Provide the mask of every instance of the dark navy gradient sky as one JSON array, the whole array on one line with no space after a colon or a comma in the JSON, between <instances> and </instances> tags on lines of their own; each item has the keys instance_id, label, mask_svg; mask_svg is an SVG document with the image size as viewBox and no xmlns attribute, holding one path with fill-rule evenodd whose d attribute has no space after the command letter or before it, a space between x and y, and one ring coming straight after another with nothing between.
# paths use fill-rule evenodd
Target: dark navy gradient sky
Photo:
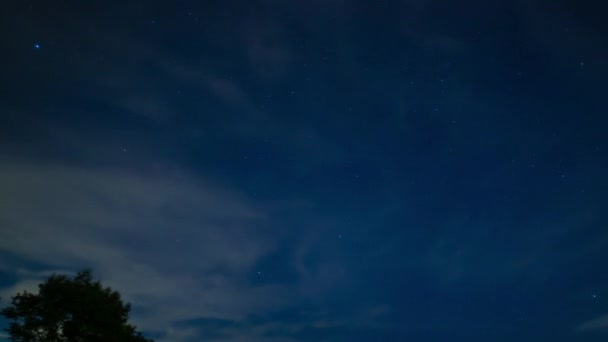
<instances>
[{"instance_id":1,"label":"dark navy gradient sky","mask_svg":"<svg viewBox=\"0 0 608 342\"><path fill-rule=\"evenodd\" d=\"M86 267L133 304L133 323L159 342L220 341L604 341L608 338L608 156L606 99L608 72L608 31L599 1L333 1L8 1L0 16L0 297L34 286L52 272L71 273Z\"/></svg>"}]
</instances>

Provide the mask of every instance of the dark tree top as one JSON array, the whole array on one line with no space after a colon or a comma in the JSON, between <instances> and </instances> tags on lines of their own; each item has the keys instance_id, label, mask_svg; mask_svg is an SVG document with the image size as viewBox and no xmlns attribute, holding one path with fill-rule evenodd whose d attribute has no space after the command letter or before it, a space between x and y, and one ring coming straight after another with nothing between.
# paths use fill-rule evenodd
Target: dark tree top
<instances>
[{"instance_id":1,"label":"dark tree top","mask_svg":"<svg viewBox=\"0 0 608 342\"><path fill-rule=\"evenodd\" d=\"M12 299L11 305L3 309L1 313L9 320L10 324L7 330L13 342L105 342L109 341L142 342L152 342L137 331L135 326L128 323L130 304L123 302L119 293L108 287L103 287L99 281L93 281L90 270L80 272L73 278L55 274L39 285L37 295L26 291L16 294Z\"/></svg>"}]
</instances>

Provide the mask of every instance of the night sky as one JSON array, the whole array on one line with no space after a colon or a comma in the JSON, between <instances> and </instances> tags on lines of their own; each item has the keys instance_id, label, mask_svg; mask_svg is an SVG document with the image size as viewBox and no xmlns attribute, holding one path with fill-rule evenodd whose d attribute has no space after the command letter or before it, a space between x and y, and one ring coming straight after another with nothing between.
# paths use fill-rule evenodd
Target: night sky
<instances>
[{"instance_id":1,"label":"night sky","mask_svg":"<svg viewBox=\"0 0 608 342\"><path fill-rule=\"evenodd\" d=\"M608 31L600 1L435 1L266 0L168 1L8 1L0 9L0 296L4 301L18 290L30 289L53 272L69 274L90 266L99 280L119 291L133 305L132 320L148 336L160 342L215 341L607 341L608 335L608 156L606 99L608 95Z\"/></svg>"}]
</instances>

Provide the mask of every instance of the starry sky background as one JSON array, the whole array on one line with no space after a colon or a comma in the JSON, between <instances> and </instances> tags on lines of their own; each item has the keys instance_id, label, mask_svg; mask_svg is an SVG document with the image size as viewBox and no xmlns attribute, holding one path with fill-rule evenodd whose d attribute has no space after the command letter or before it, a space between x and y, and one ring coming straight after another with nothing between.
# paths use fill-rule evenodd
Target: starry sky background
<instances>
[{"instance_id":1,"label":"starry sky background","mask_svg":"<svg viewBox=\"0 0 608 342\"><path fill-rule=\"evenodd\" d=\"M149 336L161 341L603 341L608 337L608 208L606 95L608 74L608 30L598 1L359 1L351 0L151 1L64 1L7 1L0 16L0 296L5 299L18 290L30 289L53 272L70 273L86 267L133 304L132 321Z\"/></svg>"}]
</instances>

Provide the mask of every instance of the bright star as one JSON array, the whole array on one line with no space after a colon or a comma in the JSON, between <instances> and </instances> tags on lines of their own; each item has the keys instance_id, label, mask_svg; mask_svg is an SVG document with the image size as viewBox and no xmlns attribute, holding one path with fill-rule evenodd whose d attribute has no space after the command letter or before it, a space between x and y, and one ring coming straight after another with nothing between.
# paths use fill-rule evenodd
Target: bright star
<instances>
[{"instance_id":1,"label":"bright star","mask_svg":"<svg viewBox=\"0 0 608 342\"><path fill-rule=\"evenodd\" d=\"M34 44L34 48L36 49L40 49L41 45L40 47L40 44Z\"/></svg>"}]
</instances>

